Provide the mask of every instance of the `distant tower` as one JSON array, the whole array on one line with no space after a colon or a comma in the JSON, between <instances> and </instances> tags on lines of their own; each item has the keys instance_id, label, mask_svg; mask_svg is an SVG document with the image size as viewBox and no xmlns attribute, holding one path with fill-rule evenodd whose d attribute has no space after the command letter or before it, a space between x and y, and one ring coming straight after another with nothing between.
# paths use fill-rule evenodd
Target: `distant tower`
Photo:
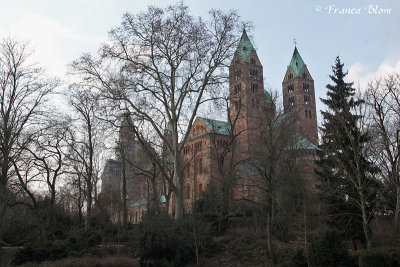
<instances>
[{"instance_id":1,"label":"distant tower","mask_svg":"<svg viewBox=\"0 0 400 267\"><path fill-rule=\"evenodd\" d=\"M263 68L255 50L248 37L244 29L238 48L235 53L229 69L230 104L230 118L235 127L234 134L240 133L237 139L237 148L242 154L250 151L252 146L256 144L257 136L259 135L262 124L263 110L266 109L265 102L271 101L270 94L264 93L263 74Z\"/></svg>"},{"instance_id":2,"label":"distant tower","mask_svg":"<svg viewBox=\"0 0 400 267\"><path fill-rule=\"evenodd\" d=\"M305 137L314 144L318 146L317 120L315 96L314 82L307 68L307 66L302 59L298 51L296 45L294 51L282 84L284 109L286 114L288 112L293 112L296 117L295 128L298 133Z\"/></svg>"},{"instance_id":3,"label":"distant tower","mask_svg":"<svg viewBox=\"0 0 400 267\"><path fill-rule=\"evenodd\" d=\"M170 154L167 148L167 142L170 145L172 145L172 123L170 122L169 121L165 128L164 132L164 136L165 140L163 144L163 151L162 153L164 157Z\"/></svg>"},{"instance_id":4,"label":"distant tower","mask_svg":"<svg viewBox=\"0 0 400 267\"><path fill-rule=\"evenodd\" d=\"M132 161L136 159L137 145L134 131L132 130L133 124L129 115L130 114L124 114L122 120L119 132L119 141L121 146L122 147L126 158Z\"/></svg>"}]
</instances>

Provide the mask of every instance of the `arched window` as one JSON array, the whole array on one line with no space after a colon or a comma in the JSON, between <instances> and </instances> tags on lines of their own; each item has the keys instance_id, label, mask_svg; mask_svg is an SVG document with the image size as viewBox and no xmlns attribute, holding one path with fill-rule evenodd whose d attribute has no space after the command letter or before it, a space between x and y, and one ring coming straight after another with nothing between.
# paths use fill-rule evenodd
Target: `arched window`
<instances>
[{"instance_id":1,"label":"arched window","mask_svg":"<svg viewBox=\"0 0 400 267\"><path fill-rule=\"evenodd\" d=\"M252 83L251 87L253 92L257 92L257 84L256 83Z\"/></svg>"},{"instance_id":2,"label":"arched window","mask_svg":"<svg viewBox=\"0 0 400 267\"><path fill-rule=\"evenodd\" d=\"M135 215L135 223L138 223L138 213L136 210Z\"/></svg>"},{"instance_id":3,"label":"arched window","mask_svg":"<svg viewBox=\"0 0 400 267\"><path fill-rule=\"evenodd\" d=\"M199 195L200 194L201 194L203 190L201 182L198 186Z\"/></svg>"},{"instance_id":4,"label":"arched window","mask_svg":"<svg viewBox=\"0 0 400 267\"><path fill-rule=\"evenodd\" d=\"M234 86L234 94L236 95L241 93L242 86L240 83Z\"/></svg>"},{"instance_id":5,"label":"arched window","mask_svg":"<svg viewBox=\"0 0 400 267\"><path fill-rule=\"evenodd\" d=\"M234 79L236 80L240 79L241 75L241 70L236 70L234 73Z\"/></svg>"},{"instance_id":6,"label":"arched window","mask_svg":"<svg viewBox=\"0 0 400 267\"><path fill-rule=\"evenodd\" d=\"M294 88L293 84L291 84L287 86L288 92L289 93L290 93L294 92Z\"/></svg>"},{"instance_id":7,"label":"arched window","mask_svg":"<svg viewBox=\"0 0 400 267\"><path fill-rule=\"evenodd\" d=\"M289 98L289 105L292 106L294 105L295 101L295 100L294 96L290 97Z\"/></svg>"},{"instance_id":8,"label":"arched window","mask_svg":"<svg viewBox=\"0 0 400 267\"><path fill-rule=\"evenodd\" d=\"M304 95L304 104L309 105L310 105L310 96L308 95Z\"/></svg>"}]
</instances>

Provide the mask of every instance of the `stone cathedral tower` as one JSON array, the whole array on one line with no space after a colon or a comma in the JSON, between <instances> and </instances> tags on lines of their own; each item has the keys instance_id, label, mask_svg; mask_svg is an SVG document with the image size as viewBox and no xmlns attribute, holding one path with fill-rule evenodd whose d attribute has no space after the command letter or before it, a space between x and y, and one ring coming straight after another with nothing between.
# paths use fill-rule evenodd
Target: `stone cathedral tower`
<instances>
[{"instance_id":1,"label":"stone cathedral tower","mask_svg":"<svg viewBox=\"0 0 400 267\"><path fill-rule=\"evenodd\" d=\"M295 128L298 133L305 137L315 145L318 145L317 120L315 94L314 85L314 81L307 68L296 47L295 47L292 58L288 67L282 84L283 96L283 100L285 113L290 112L294 112L295 120Z\"/></svg>"},{"instance_id":2,"label":"stone cathedral tower","mask_svg":"<svg viewBox=\"0 0 400 267\"><path fill-rule=\"evenodd\" d=\"M262 125L263 118L265 118L267 112L271 112L271 98L268 92L264 91L263 76L263 68L255 50L248 37L244 29L238 48L235 53L229 69L230 110L229 114L231 121L234 125L234 134L238 135L237 140L237 147L242 155L241 158L246 157L245 154L249 152L256 144Z\"/></svg>"}]
</instances>

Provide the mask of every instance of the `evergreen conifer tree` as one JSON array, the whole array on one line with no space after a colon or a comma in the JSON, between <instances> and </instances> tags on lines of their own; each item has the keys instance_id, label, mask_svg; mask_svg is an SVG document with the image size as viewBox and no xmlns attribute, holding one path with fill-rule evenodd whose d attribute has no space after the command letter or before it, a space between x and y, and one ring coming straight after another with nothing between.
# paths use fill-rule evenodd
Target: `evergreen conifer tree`
<instances>
[{"instance_id":1,"label":"evergreen conifer tree","mask_svg":"<svg viewBox=\"0 0 400 267\"><path fill-rule=\"evenodd\" d=\"M334 74L329 76L333 83L326 86L328 90L326 99L320 99L327 106L327 110L322 112L323 120L322 129L322 143L320 147L318 166L318 172L321 182L320 186L323 197L327 204L331 224L343 231L352 239L362 239L366 241L367 249L371 249L371 236L368 224L370 219L372 200L375 193L373 175L375 169L371 163L366 159L364 151L368 137L367 133L362 132L360 126L360 115L356 115L356 110L363 102L354 98L355 91L351 83L346 83L344 79L347 73L343 71L343 65L338 56L332 69Z\"/></svg>"}]
</instances>

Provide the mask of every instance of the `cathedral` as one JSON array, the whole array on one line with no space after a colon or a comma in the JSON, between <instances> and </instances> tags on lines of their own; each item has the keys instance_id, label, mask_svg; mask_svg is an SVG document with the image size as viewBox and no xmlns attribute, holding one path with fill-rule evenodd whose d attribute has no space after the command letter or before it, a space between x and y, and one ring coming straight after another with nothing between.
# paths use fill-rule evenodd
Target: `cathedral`
<instances>
[{"instance_id":1,"label":"cathedral","mask_svg":"<svg viewBox=\"0 0 400 267\"><path fill-rule=\"evenodd\" d=\"M314 169L314 162L318 148L317 118L314 85L312 77L296 46L282 82L283 109L281 113L277 113L274 99L268 91L264 89L263 74L263 68L252 44L244 30L229 69L229 84L230 102L227 121L221 121L197 116L193 124L187 141L182 151L183 181L183 194L185 210L190 211L194 200L198 198L210 183L217 183L232 176L236 180L232 194L232 198L257 198L257 190L251 187L250 179L256 179L257 175L248 162L261 146L264 130L279 127L291 119L291 131L293 142L289 149L300 151L302 175L308 182L310 187L315 186ZM122 168L124 161L119 156L119 160L108 160L105 167L102 178L102 192L121 189L121 175L136 176L127 178L126 188L129 208L129 222L138 224L147 208L148 192L145 176L129 171L122 175ZM135 137L121 126L120 135L120 142L125 148L125 154L137 162L141 160L143 165L148 164L145 153L135 141ZM169 212L173 213L175 200L173 192L168 195L168 186L162 183L158 183L161 204L169 207ZM117 207L109 207L114 214Z\"/></svg>"}]
</instances>

